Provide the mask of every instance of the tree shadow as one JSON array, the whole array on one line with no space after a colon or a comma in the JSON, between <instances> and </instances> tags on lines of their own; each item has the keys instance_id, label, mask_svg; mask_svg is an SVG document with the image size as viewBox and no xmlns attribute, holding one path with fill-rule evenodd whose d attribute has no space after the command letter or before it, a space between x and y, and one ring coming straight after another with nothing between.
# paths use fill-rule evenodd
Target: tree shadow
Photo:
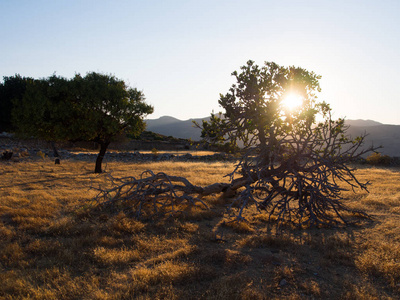
<instances>
[{"instance_id":1,"label":"tree shadow","mask_svg":"<svg viewBox=\"0 0 400 300\"><path fill-rule=\"evenodd\" d=\"M46 227L24 233L28 251L27 256L31 262L29 268L40 274L56 268L72 282L85 282L86 278L95 278L104 284L103 288L116 293L118 287L125 297L157 297L159 291L170 285L175 297L183 299L231 299L249 298L254 299L298 297L303 298L320 298L333 299L360 296L360 291L356 288L361 284L366 291L382 296L392 297L395 293L380 280L371 281L357 269L358 248L357 241L363 229L377 225L371 222L366 222L357 226L334 228L313 228L305 229L285 228L278 230L275 224L266 222L266 219L257 216L246 222L229 222L226 212L226 203L216 201L210 210L194 208L185 212L143 220L135 220L122 212L103 210L79 210L64 212L63 216ZM83 289L76 292L79 296L84 293ZM116 276L118 281L108 281Z\"/></svg>"}]
</instances>

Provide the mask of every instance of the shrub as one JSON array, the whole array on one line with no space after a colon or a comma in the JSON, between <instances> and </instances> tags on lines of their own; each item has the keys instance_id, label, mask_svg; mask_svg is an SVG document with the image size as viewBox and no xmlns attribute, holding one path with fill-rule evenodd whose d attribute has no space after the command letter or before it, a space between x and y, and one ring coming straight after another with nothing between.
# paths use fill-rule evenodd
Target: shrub
<instances>
[{"instance_id":1,"label":"shrub","mask_svg":"<svg viewBox=\"0 0 400 300\"><path fill-rule=\"evenodd\" d=\"M391 163L391 157L387 155L382 155L382 154L378 152L375 152L366 158L366 162L371 165L390 165Z\"/></svg>"}]
</instances>

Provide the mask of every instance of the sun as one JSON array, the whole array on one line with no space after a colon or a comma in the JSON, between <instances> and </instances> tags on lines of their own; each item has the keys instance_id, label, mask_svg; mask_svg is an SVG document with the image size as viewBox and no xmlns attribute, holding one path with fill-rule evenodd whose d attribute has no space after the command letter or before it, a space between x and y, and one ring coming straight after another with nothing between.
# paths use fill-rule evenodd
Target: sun
<instances>
[{"instance_id":1,"label":"sun","mask_svg":"<svg viewBox=\"0 0 400 300\"><path fill-rule=\"evenodd\" d=\"M290 110L293 110L299 107L303 104L303 97L298 94L294 93L289 93L283 98L282 103L284 106Z\"/></svg>"}]
</instances>

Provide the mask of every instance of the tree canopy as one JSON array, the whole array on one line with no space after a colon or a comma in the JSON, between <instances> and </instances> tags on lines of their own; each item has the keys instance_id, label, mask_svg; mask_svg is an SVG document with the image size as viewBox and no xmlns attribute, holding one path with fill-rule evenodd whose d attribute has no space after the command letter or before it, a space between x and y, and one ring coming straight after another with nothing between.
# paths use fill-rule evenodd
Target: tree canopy
<instances>
[{"instance_id":1,"label":"tree canopy","mask_svg":"<svg viewBox=\"0 0 400 300\"><path fill-rule=\"evenodd\" d=\"M25 92L27 83L34 79L27 77L22 77L17 74L16 76L3 77L3 83L0 84L0 131L9 131L13 132L15 129L13 125L11 116L13 108L13 99L21 99Z\"/></svg>"},{"instance_id":2,"label":"tree canopy","mask_svg":"<svg viewBox=\"0 0 400 300\"><path fill-rule=\"evenodd\" d=\"M153 107L145 103L145 98L143 93L135 88L128 87L124 81L118 79L113 76L92 72L85 76L77 75L71 80L53 75L45 79L34 80L28 83L23 98L15 100L15 107L13 111L13 119L18 132L24 135L37 137L53 141L90 141L97 142L100 146L100 151L96 161L95 173L102 173L101 164L108 146L114 137L122 133L128 133L135 136L145 129L144 116L153 112Z\"/></svg>"},{"instance_id":3,"label":"tree canopy","mask_svg":"<svg viewBox=\"0 0 400 300\"><path fill-rule=\"evenodd\" d=\"M320 76L301 68L292 67L284 68L272 62L267 62L261 68L252 61L248 61L246 65L241 67L242 73L236 71L231 74L236 77L237 83L232 85L228 93L220 96L219 104L224 110L224 114L211 114L211 121L202 123L202 137L209 139L216 143L228 142L234 144L241 142L245 149L256 146L269 158L275 146L275 138L289 132L296 134L307 129L311 129L311 125L314 124L316 115L321 109L329 110L328 104L316 104L316 92L320 91L319 82ZM302 98L302 105L294 111L285 106L283 100L286 96L293 93Z\"/></svg>"}]
</instances>

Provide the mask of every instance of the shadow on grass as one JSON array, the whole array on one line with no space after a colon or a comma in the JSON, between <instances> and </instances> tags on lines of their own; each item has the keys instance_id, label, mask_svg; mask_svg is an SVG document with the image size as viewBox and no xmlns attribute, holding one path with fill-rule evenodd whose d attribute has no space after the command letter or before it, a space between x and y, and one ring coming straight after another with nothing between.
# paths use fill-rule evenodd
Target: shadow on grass
<instances>
[{"instance_id":1,"label":"shadow on grass","mask_svg":"<svg viewBox=\"0 0 400 300\"><path fill-rule=\"evenodd\" d=\"M6 226L0 233L5 241L1 247L0 257L2 264L2 282L6 282L0 289L0 294L18 298L51 295L56 298L90 298L197 299L255 299L314 298L333 299L342 298L355 299L370 295L377 298L394 296L396 292L386 286L383 280L372 281L357 269L358 239L365 226L373 226L370 222L357 227L310 229L301 230L289 228L278 231L274 224L266 223L263 218L249 218L248 222L238 223L226 221L225 208L221 203L209 211L193 209L184 214L141 221L130 218L123 212L115 213L85 210L64 213L49 223L36 229L7 235Z\"/></svg>"}]
</instances>

